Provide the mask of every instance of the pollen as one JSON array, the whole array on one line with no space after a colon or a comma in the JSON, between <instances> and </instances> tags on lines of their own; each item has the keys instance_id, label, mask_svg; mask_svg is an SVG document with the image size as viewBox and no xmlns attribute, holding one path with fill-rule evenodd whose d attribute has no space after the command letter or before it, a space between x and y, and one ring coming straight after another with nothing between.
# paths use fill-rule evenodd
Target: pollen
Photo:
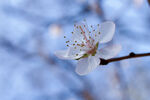
<instances>
[{"instance_id":1,"label":"pollen","mask_svg":"<svg viewBox=\"0 0 150 100\"><path fill-rule=\"evenodd\" d=\"M70 32L73 34L75 32Z\"/></svg>"},{"instance_id":2,"label":"pollen","mask_svg":"<svg viewBox=\"0 0 150 100\"><path fill-rule=\"evenodd\" d=\"M74 42L77 43L77 41Z\"/></svg>"},{"instance_id":3,"label":"pollen","mask_svg":"<svg viewBox=\"0 0 150 100\"><path fill-rule=\"evenodd\" d=\"M80 46L80 44L76 44L79 46Z\"/></svg>"},{"instance_id":4,"label":"pollen","mask_svg":"<svg viewBox=\"0 0 150 100\"><path fill-rule=\"evenodd\" d=\"M69 43L69 41L66 41L66 43Z\"/></svg>"},{"instance_id":5,"label":"pollen","mask_svg":"<svg viewBox=\"0 0 150 100\"><path fill-rule=\"evenodd\" d=\"M69 47L69 45L66 46Z\"/></svg>"},{"instance_id":6,"label":"pollen","mask_svg":"<svg viewBox=\"0 0 150 100\"><path fill-rule=\"evenodd\" d=\"M66 38L66 36L63 37Z\"/></svg>"},{"instance_id":7,"label":"pollen","mask_svg":"<svg viewBox=\"0 0 150 100\"><path fill-rule=\"evenodd\" d=\"M75 55L78 56L78 54Z\"/></svg>"},{"instance_id":8,"label":"pollen","mask_svg":"<svg viewBox=\"0 0 150 100\"><path fill-rule=\"evenodd\" d=\"M97 33L100 34L100 32Z\"/></svg>"}]
</instances>

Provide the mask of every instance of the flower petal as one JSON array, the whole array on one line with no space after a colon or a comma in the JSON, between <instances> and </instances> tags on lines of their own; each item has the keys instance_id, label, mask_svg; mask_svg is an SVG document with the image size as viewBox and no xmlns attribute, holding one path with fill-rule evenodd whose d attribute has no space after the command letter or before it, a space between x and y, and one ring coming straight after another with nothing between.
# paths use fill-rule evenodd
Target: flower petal
<instances>
[{"instance_id":1,"label":"flower petal","mask_svg":"<svg viewBox=\"0 0 150 100\"><path fill-rule=\"evenodd\" d=\"M121 45L109 45L111 46L107 46L103 48L98 51L97 52L97 56L101 57L99 58L108 59L114 57L119 53L121 49Z\"/></svg>"},{"instance_id":2,"label":"flower petal","mask_svg":"<svg viewBox=\"0 0 150 100\"><path fill-rule=\"evenodd\" d=\"M96 56L89 56L88 58L84 58L79 60L76 68L76 73L78 73L80 75L86 75L87 74L96 68L100 63L100 61L98 57Z\"/></svg>"},{"instance_id":3,"label":"flower petal","mask_svg":"<svg viewBox=\"0 0 150 100\"><path fill-rule=\"evenodd\" d=\"M78 48L74 49L73 47L69 47L71 48L67 48L69 49L67 50L56 51L55 54L58 58L63 59L77 59L83 56L84 55L86 51L80 51Z\"/></svg>"},{"instance_id":4,"label":"flower petal","mask_svg":"<svg viewBox=\"0 0 150 100\"><path fill-rule=\"evenodd\" d=\"M115 23L110 21L109 21L102 23L100 26L99 30L98 32L97 30L97 35L99 31L100 33L99 38L99 43L105 43L110 41L111 39L112 41L112 38L115 32Z\"/></svg>"},{"instance_id":5,"label":"flower petal","mask_svg":"<svg viewBox=\"0 0 150 100\"><path fill-rule=\"evenodd\" d=\"M55 54L58 58L63 59L74 59L73 55L72 57L68 56L68 51L66 50L62 50L60 51L56 51Z\"/></svg>"}]
</instances>

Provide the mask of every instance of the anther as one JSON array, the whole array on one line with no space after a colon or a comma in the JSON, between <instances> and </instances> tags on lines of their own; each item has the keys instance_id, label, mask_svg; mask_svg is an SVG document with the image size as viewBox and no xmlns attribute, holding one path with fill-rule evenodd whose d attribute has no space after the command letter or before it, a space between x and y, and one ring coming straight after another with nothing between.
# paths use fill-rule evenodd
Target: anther
<instances>
[{"instance_id":1,"label":"anther","mask_svg":"<svg viewBox=\"0 0 150 100\"><path fill-rule=\"evenodd\" d=\"M69 41L66 41L67 44Z\"/></svg>"},{"instance_id":2,"label":"anther","mask_svg":"<svg viewBox=\"0 0 150 100\"><path fill-rule=\"evenodd\" d=\"M79 46L80 46L80 44L76 44Z\"/></svg>"}]
</instances>

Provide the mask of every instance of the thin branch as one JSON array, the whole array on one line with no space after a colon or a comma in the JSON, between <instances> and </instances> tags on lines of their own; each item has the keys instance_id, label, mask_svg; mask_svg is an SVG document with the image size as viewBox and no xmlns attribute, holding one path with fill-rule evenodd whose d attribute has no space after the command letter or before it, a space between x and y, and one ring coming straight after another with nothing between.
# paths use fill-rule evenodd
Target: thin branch
<instances>
[{"instance_id":1,"label":"thin branch","mask_svg":"<svg viewBox=\"0 0 150 100\"><path fill-rule=\"evenodd\" d=\"M129 55L116 58L107 59L107 60L100 58L101 62L100 61L100 65L107 65L109 63L123 60L128 59L141 57L150 56L150 53L146 53L136 54L133 52L132 51Z\"/></svg>"}]
</instances>

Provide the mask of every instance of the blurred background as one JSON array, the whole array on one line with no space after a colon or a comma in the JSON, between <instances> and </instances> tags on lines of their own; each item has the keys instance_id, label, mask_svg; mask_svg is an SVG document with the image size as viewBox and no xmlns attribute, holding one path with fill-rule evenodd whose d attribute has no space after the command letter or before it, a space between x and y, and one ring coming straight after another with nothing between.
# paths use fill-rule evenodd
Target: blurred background
<instances>
[{"instance_id":1,"label":"blurred background","mask_svg":"<svg viewBox=\"0 0 150 100\"><path fill-rule=\"evenodd\" d=\"M63 49L67 49L65 42L64 35L70 38L74 23L86 19L89 26L90 25L99 24L106 20L110 20L116 22L116 30L115 35L112 41L107 44L115 43L122 45L122 50L118 56L123 56L128 54L131 52L139 53L150 52L150 10L148 2L149 0L0 0L0 100L150 100L150 57L146 57L127 60L111 63L106 66L101 66L92 72L85 76L80 76L75 73L76 61L62 60L57 58L54 54L55 51Z\"/></svg>"}]
</instances>

